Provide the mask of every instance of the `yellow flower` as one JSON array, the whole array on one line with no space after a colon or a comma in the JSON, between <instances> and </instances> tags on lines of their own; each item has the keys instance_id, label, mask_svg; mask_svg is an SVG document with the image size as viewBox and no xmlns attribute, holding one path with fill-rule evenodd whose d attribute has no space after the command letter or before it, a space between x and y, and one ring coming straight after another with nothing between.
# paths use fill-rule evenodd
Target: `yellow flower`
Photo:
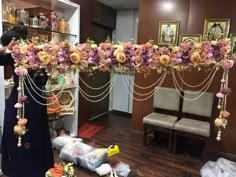
<instances>
[{"instance_id":1,"label":"yellow flower","mask_svg":"<svg viewBox=\"0 0 236 177\"><path fill-rule=\"evenodd\" d=\"M47 52L42 51L38 53L39 58L42 63L44 64L48 64L50 62L51 58L51 56L46 53Z\"/></svg>"},{"instance_id":2,"label":"yellow flower","mask_svg":"<svg viewBox=\"0 0 236 177\"><path fill-rule=\"evenodd\" d=\"M77 52L75 52L71 54L70 58L72 62L72 63L76 64L80 62L81 57L80 56Z\"/></svg>"},{"instance_id":3,"label":"yellow flower","mask_svg":"<svg viewBox=\"0 0 236 177\"><path fill-rule=\"evenodd\" d=\"M201 48L202 47L202 43L196 43L195 46L195 48Z\"/></svg>"},{"instance_id":4,"label":"yellow flower","mask_svg":"<svg viewBox=\"0 0 236 177\"><path fill-rule=\"evenodd\" d=\"M168 65L170 62L170 57L168 55L164 54L165 55L161 55L159 61L160 59L160 63L164 65Z\"/></svg>"},{"instance_id":5,"label":"yellow flower","mask_svg":"<svg viewBox=\"0 0 236 177\"><path fill-rule=\"evenodd\" d=\"M118 45L116 49L113 54L115 57L119 54L117 53L122 53L124 49L125 48L121 45Z\"/></svg>"},{"instance_id":6,"label":"yellow flower","mask_svg":"<svg viewBox=\"0 0 236 177\"><path fill-rule=\"evenodd\" d=\"M177 46L176 46L172 48L173 52L178 52L179 51L179 47Z\"/></svg>"},{"instance_id":7,"label":"yellow flower","mask_svg":"<svg viewBox=\"0 0 236 177\"><path fill-rule=\"evenodd\" d=\"M190 58L190 60L193 62L191 63L197 64L201 62L201 56L199 52L193 52Z\"/></svg>"},{"instance_id":8,"label":"yellow flower","mask_svg":"<svg viewBox=\"0 0 236 177\"><path fill-rule=\"evenodd\" d=\"M118 62L123 63L126 61L126 57L124 53L123 52L119 52L118 54L117 52L116 58Z\"/></svg>"},{"instance_id":9,"label":"yellow flower","mask_svg":"<svg viewBox=\"0 0 236 177\"><path fill-rule=\"evenodd\" d=\"M95 44L91 44L90 48L91 47L93 49L97 48L97 45Z\"/></svg>"},{"instance_id":10,"label":"yellow flower","mask_svg":"<svg viewBox=\"0 0 236 177\"><path fill-rule=\"evenodd\" d=\"M20 53L24 55L27 53L27 46L25 45L20 48Z\"/></svg>"}]
</instances>

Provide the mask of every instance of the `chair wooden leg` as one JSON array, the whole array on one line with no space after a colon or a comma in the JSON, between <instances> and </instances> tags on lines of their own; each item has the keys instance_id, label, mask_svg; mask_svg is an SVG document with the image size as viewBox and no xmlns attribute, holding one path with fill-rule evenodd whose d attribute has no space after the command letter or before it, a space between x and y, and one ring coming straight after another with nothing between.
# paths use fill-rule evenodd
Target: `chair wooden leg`
<instances>
[{"instance_id":1,"label":"chair wooden leg","mask_svg":"<svg viewBox=\"0 0 236 177\"><path fill-rule=\"evenodd\" d=\"M178 134L174 133L174 139L172 153L175 154L176 154L176 147L177 139L177 135Z\"/></svg>"},{"instance_id":2,"label":"chair wooden leg","mask_svg":"<svg viewBox=\"0 0 236 177\"><path fill-rule=\"evenodd\" d=\"M143 145L147 145L147 135L148 131L147 133L148 129L144 124L143 140Z\"/></svg>"},{"instance_id":3,"label":"chair wooden leg","mask_svg":"<svg viewBox=\"0 0 236 177\"><path fill-rule=\"evenodd\" d=\"M173 134L173 130L169 130L169 137L168 148L168 152L171 153L172 151L172 146Z\"/></svg>"},{"instance_id":4,"label":"chair wooden leg","mask_svg":"<svg viewBox=\"0 0 236 177\"><path fill-rule=\"evenodd\" d=\"M201 157L201 161L204 162L206 161L206 141L202 142L204 143Z\"/></svg>"}]
</instances>

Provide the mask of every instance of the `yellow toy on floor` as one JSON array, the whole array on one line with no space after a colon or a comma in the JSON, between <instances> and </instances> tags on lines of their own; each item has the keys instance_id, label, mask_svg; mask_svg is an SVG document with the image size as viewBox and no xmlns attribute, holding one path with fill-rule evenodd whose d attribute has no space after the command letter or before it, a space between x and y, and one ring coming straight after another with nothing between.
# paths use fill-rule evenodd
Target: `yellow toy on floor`
<instances>
[{"instance_id":1,"label":"yellow toy on floor","mask_svg":"<svg viewBox=\"0 0 236 177\"><path fill-rule=\"evenodd\" d=\"M108 147L108 157L112 156L120 152L119 150L119 146L117 145L112 145Z\"/></svg>"}]
</instances>

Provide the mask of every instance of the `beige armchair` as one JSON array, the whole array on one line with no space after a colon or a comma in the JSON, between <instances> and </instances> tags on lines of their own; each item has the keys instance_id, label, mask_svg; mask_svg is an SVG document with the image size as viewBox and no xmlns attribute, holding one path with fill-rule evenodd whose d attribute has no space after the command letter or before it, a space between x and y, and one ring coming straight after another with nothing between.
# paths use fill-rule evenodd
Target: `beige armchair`
<instances>
[{"instance_id":1,"label":"beige armchair","mask_svg":"<svg viewBox=\"0 0 236 177\"><path fill-rule=\"evenodd\" d=\"M153 132L153 130L158 131L164 132L169 134L169 136L168 151L171 152L172 148L172 141L174 125L178 119L178 113L180 106L180 97L176 89L170 88L161 87L155 94L154 97L154 102L153 104L154 110L151 114L148 115L143 118L144 133L143 140L143 144L146 145L147 143L147 135ZM156 113L155 110L156 110L158 111Z\"/></svg>"}]
</instances>

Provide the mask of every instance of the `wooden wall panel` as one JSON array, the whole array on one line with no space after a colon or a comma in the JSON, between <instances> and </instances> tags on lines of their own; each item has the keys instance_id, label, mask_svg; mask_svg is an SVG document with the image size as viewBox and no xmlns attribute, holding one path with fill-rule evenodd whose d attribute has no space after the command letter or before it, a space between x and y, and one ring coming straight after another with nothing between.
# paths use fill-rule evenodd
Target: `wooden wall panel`
<instances>
[{"instance_id":1,"label":"wooden wall panel","mask_svg":"<svg viewBox=\"0 0 236 177\"><path fill-rule=\"evenodd\" d=\"M236 33L236 24L235 11L236 1L232 0L227 0L223 1L219 0L180 0L176 1L172 0L168 1L173 3L173 10L168 12L163 9L161 5L165 0L149 0L149 4L144 0L140 0L138 35L138 42L143 43L153 38L156 43L158 35L159 21L164 20L180 20L180 34L188 33L191 34L203 34L204 20L207 18L231 18L230 31L232 33ZM228 110L231 114L231 115L227 129L223 131L222 137L222 141L218 142L216 140L216 131L213 125L211 132L212 136L208 144L209 149L216 151L220 151L227 154L236 154L236 139L233 137L236 133L236 109L234 108L236 103L236 83L233 78L236 73L236 66L230 71L230 78L229 85L233 91L228 100ZM153 98L151 98L145 102L138 102L134 100L133 105L133 109L132 126L133 130L142 132L143 128L142 121L143 117L152 111L152 106ZM190 73L184 72L184 80L189 83L194 84L200 83L207 74L204 72L192 72ZM144 80L143 75L139 74L135 74L135 83L139 85L147 85L155 82L157 76L155 74L150 76ZM219 71L216 76L212 84L209 88L210 92L218 93L220 86L220 82L222 71ZM170 86L171 88L172 79L168 76L163 86ZM212 124L217 114L216 105L215 104L212 117Z\"/></svg>"}]
</instances>

